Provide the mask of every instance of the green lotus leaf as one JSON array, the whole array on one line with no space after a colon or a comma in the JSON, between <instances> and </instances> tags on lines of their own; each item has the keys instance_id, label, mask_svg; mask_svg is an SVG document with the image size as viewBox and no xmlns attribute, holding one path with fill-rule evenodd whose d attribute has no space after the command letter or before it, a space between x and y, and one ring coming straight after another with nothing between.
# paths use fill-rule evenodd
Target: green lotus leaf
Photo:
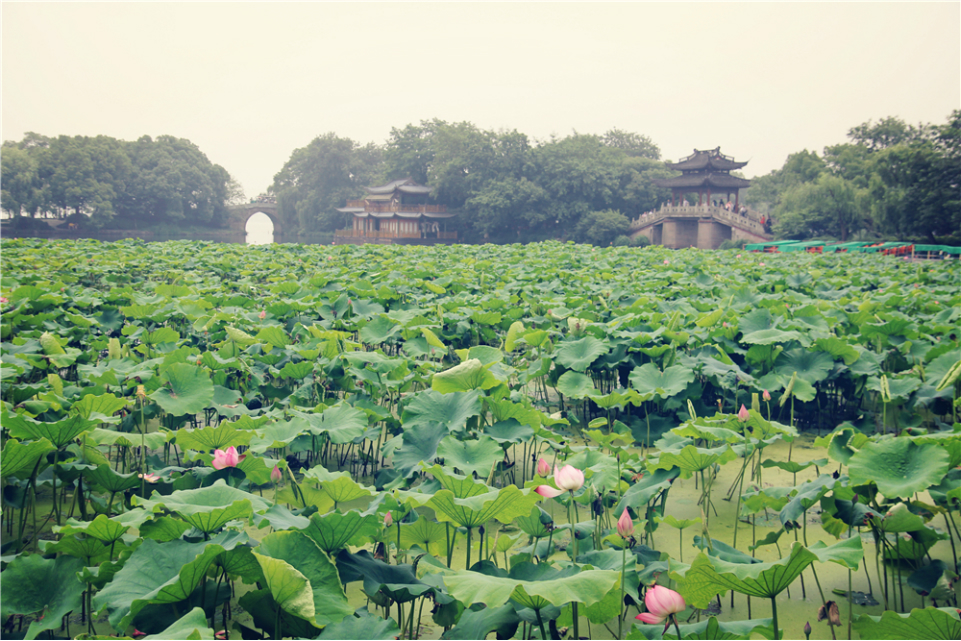
<instances>
[{"instance_id":1,"label":"green lotus leaf","mask_svg":"<svg viewBox=\"0 0 961 641\"><path fill-rule=\"evenodd\" d=\"M425 423L407 428L401 437L403 445L393 453L392 465L405 477L409 476L422 463L432 463L436 457L438 445L449 433L446 427L440 423L430 424Z\"/></svg>"},{"instance_id":2,"label":"green lotus leaf","mask_svg":"<svg viewBox=\"0 0 961 641\"><path fill-rule=\"evenodd\" d=\"M312 622L314 621L316 609L312 587L310 581L290 563L286 561L262 555L255 552L254 555L260 566L268 588L275 602L286 612L302 619Z\"/></svg>"},{"instance_id":3,"label":"green lotus leaf","mask_svg":"<svg viewBox=\"0 0 961 641\"><path fill-rule=\"evenodd\" d=\"M695 373L691 369L678 365L673 365L667 368L662 372L652 363L647 363L634 369L629 376L630 383L642 396L655 395L665 400L686 390L688 385L695 380Z\"/></svg>"},{"instance_id":4,"label":"green lotus leaf","mask_svg":"<svg viewBox=\"0 0 961 641\"><path fill-rule=\"evenodd\" d=\"M504 349L505 352L512 352L515 348L518 341L524 333L525 329L523 323L519 321L515 321L509 328L505 338Z\"/></svg>"},{"instance_id":5,"label":"green lotus leaf","mask_svg":"<svg viewBox=\"0 0 961 641\"><path fill-rule=\"evenodd\" d=\"M64 526L55 526L54 531L64 535L80 533L106 543L109 543L120 540L130 527L138 527L150 516L145 510L134 510L118 517L109 518L104 514L100 514L92 521L80 521L69 518Z\"/></svg>"},{"instance_id":6,"label":"green lotus leaf","mask_svg":"<svg viewBox=\"0 0 961 641\"><path fill-rule=\"evenodd\" d=\"M12 437L20 439L27 438L38 440L45 439L58 449L63 447L97 424L97 421L86 419L77 414L73 414L61 420L53 422L40 422L19 414L5 414L2 421L4 428L8 429Z\"/></svg>"},{"instance_id":7,"label":"green lotus leaf","mask_svg":"<svg viewBox=\"0 0 961 641\"><path fill-rule=\"evenodd\" d=\"M955 608L935 608L929 607L924 609L914 608L909 615L886 610L881 616L873 616L865 614L858 615L853 623L853 627L863 639L961 639L961 621Z\"/></svg>"},{"instance_id":8,"label":"green lotus leaf","mask_svg":"<svg viewBox=\"0 0 961 641\"><path fill-rule=\"evenodd\" d=\"M381 592L389 598L404 604L436 589L430 585L416 578L413 567L408 564L391 565L372 557L368 551L362 550L354 554L342 549L336 560L341 579L345 583L363 580L364 592L373 597Z\"/></svg>"},{"instance_id":9,"label":"green lotus leaf","mask_svg":"<svg viewBox=\"0 0 961 641\"><path fill-rule=\"evenodd\" d=\"M168 516L162 516L162 517L149 521L144 522L139 529L139 535L145 539L152 539L163 542L179 539L188 530L192 528L190 524L176 518ZM145 510L135 510L148 516L150 514Z\"/></svg>"},{"instance_id":10,"label":"green lotus leaf","mask_svg":"<svg viewBox=\"0 0 961 641\"><path fill-rule=\"evenodd\" d=\"M534 435L534 431L530 425L522 424L514 417L488 425L484 425L483 433L492 438L498 443L502 444L507 443L521 443L530 441Z\"/></svg>"},{"instance_id":11,"label":"green lotus leaf","mask_svg":"<svg viewBox=\"0 0 961 641\"><path fill-rule=\"evenodd\" d=\"M182 428L176 432L176 443L181 449L207 452L216 449L226 450L226 447L248 445L254 436L253 432L243 429L238 429L239 422L222 421L215 427L208 426L197 429Z\"/></svg>"},{"instance_id":12,"label":"green lotus leaf","mask_svg":"<svg viewBox=\"0 0 961 641\"><path fill-rule=\"evenodd\" d=\"M923 596L929 596L934 600L950 599L954 593L953 584L958 578L957 574L951 570L947 564L939 559L936 559L915 571L908 577L907 582L917 593Z\"/></svg>"},{"instance_id":13,"label":"green lotus leaf","mask_svg":"<svg viewBox=\"0 0 961 641\"><path fill-rule=\"evenodd\" d=\"M196 607L162 631L155 634L142 637L141 641L162 641L168 639L196 639L213 640L215 636L214 630L208 626L207 619L202 608Z\"/></svg>"},{"instance_id":14,"label":"green lotus leaf","mask_svg":"<svg viewBox=\"0 0 961 641\"><path fill-rule=\"evenodd\" d=\"M290 339L280 327L276 326L267 326L260 330L255 337L257 341L265 345L264 351L268 352L275 347L281 349L290 344Z\"/></svg>"},{"instance_id":15,"label":"green lotus leaf","mask_svg":"<svg viewBox=\"0 0 961 641\"><path fill-rule=\"evenodd\" d=\"M898 503L885 514L879 521L878 525L882 531L890 533L913 532L921 529L925 527L925 520L921 517L911 512L906 503Z\"/></svg>"},{"instance_id":16,"label":"green lotus leaf","mask_svg":"<svg viewBox=\"0 0 961 641\"><path fill-rule=\"evenodd\" d=\"M947 472L950 460L948 453L943 447L929 443L918 445L908 438L894 438L883 441L867 443L851 457L848 463L848 472L853 484L874 482L885 497L909 499L915 492L919 492L939 483Z\"/></svg>"},{"instance_id":17,"label":"green lotus leaf","mask_svg":"<svg viewBox=\"0 0 961 641\"><path fill-rule=\"evenodd\" d=\"M298 437L311 431L311 426L306 420L296 417L289 421L278 421L270 423L255 431L256 435L249 442L251 452L262 454L269 449L281 449L285 447Z\"/></svg>"},{"instance_id":18,"label":"green lotus leaf","mask_svg":"<svg viewBox=\"0 0 961 641\"><path fill-rule=\"evenodd\" d=\"M96 428L87 434L85 438L88 445L119 445L125 447L139 447L142 442L149 449L156 449L162 447L173 433L164 431L158 432L151 432L143 435L135 432L119 432L100 428Z\"/></svg>"},{"instance_id":19,"label":"green lotus leaf","mask_svg":"<svg viewBox=\"0 0 961 641\"><path fill-rule=\"evenodd\" d=\"M133 498L134 503L142 505L148 511L157 512L162 508L178 514L186 521L203 532L210 533L232 520L250 517L253 513L266 511L272 504L258 496L227 485L224 480L220 479L210 486L191 490L178 490L167 496L161 496L155 490L149 499Z\"/></svg>"},{"instance_id":20,"label":"green lotus leaf","mask_svg":"<svg viewBox=\"0 0 961 641\"><path fill-rule=\"evenodd\" d=\"M586 570L573 575L549 580L523 580L506 577L497 577L473 571L459 571L444 574L444 582L453 597L464 603L484 603L490 608L500 607L512 599L524 606L540 609L549 605L561 606L566 603L575 602L591 605L603 599L614 585L619 585L620 572L605 570Z\"/></svg>"},{"instance_id":21,"label":"green lotus leaf","mask_svg":"<svg viewBox=\"0 0 961 641\"><path fill-rule=\"evenodd\" d=\"M499 444L488 436L482 435L478 440L461 440L451 435L442 440L437 449L437 456L442 457L446 466L454 468L467 475L475 473L482 477L487 478L495 464L503 459L504 452Z\"/></svg>"},{"instance_id":22,"label":"green lotus leaf","mask_svg":"<svg viewBox=\"0 0 961 641\"><path fill-rule=\"evenodd\" d=\"M860 537L856 537L843 540L829 546L822 541L817 541L807 549L816 555L819 562L823 563L832 562L854 571L859 570L859 564L863 558L864 554L863 546Z\"/></svg>"},{"instance_id":23,"label":"green lotus leaf","mask_svg":"<svg viewBox=\"0 0 961 641\"><path fill-rule=\"evenodd\" d=\"M320 465L313 467L304 474L305 482L311 481L321 483L320 489L332 499L335 504L348 502L356 499L373 495L375 492L374 488L361 485L354 480L349 473L344 471L336 472L330 472Z\"/></svg>"},{"instance_id":24,"label":"green lotus leaf","mask_svg":"<svg viewBox=\"0 0 961 641\"><path fill-rule=\"evenodd\" d=\"M90 483L97 485L110 492L119 492L139 486L143 483L136 473L126 474L121 474L112 469L110 465L106 463L83 472L84 478Z\"/></svg>"},{"instance_id":25,"label":"green lotus leaf","mask_svg":"<svg viewBox=\"0 0 961 641\"><path fill-rule=\"evenodd\" d=\"M835 336L831 336L826 338L821 338L815 339L814 344L816 348L828 353L835 358L842 358L845 364L850 366L858 360L861 354L849 343Z\"/></svg>"},{"instance_id":26,"label":"green lotus leaf","mask_svg":"<svg viewBox=\"0 0 961 641\"><path fill-rule=\"evenodd\" d=\"M149 603L172 603L184 600L198 587L205 577L207 570L219 554L247 542L246 534L235 532L224 532L208 541L192 543L180 539L162 543L148 538L137 548L114 578L93 598L94 612L108 610L108 618L114 629L123 630L143 607Z\"/></svg>"},{"instance_id":27,"label":"green lotus leaf","mask_svg":"<svg viewBox=\"0 0 961 641\"><path fill-rule=\"evenodd\" d=\"M663 517L657 517L654 519L658 522L665 523L670 526L681 530L685 529L693 525L698 524L702 521L700 517L692 519L678 519L669 514Z\"/></svg>"},{"instance_id":28,"label":"green lotus leaf","mask_svg":"<svg viewBox=\"0 0 961 641\"><path fill-rule=\"evenodd\" d=\"M781 376L789 378L796 372L799 380L805 381L812 385L816 384L828 378L835 365L833 357L825 352L813 351L802 348L796 348L781 353L777 358L774 371Z\"/></svg>"},{"instance_id":29,"label":"green lotus leaf","mask_svg":"<svg viewBox=\"0 0 961 641\"><path fill-rule=\"evenodd\" d=\"M24 444L15 439L11 439L6 442L0 455L0 474L2 478L23 473L31 473L40 459L50 452L56 449L49 440L43 438Z\"/></svg>"},{"instance_id":30,"label":"green lotus leaf","mask_svg":"<svg viewBox=\"0 0 961 641\"><path fill-rule=\"evenodd\" d=\"M800 463L796 461L778 461L771 459L765 459L761 465L765 468L776 467L793 474L800 472L812 466L822 467L828 464L828 458L822 458Z\"/></svg>"},{"instance_id":31,"label":"green lotus leaf","mask_svg":"<svg viewBox=\"0 0 961 641\"><path fill-rule=\"evenodd\" d=\"M698 448L693 445L687 445L678 453L662 451L655 466L651 467L651 471L666 470L676 467L680 469L683 478L688 478L695 472L705 469L715 464L722 465L737 458L736 452L728 445L716 448Z\"/></svg>"},{"instance_id":32,"label":"green lotus leaf","mask_svg":"<svg viewBox=\"0 0 961 641\"><path fill-rule=\"evenodd\" d=\"M326 434L332 443L339 444L347 444L363 436L368 426L367 414L345 403L341 403L325 410L320 414L300 414L307 418L316 434Z\"/></svg>"},{"instance_id":33,"label":"green lotus leaf","mask_svg":"<svg viewBox=\"0 0 961 641\"><path fill-rule=\"evenodd\" d=\"M335 565L313 540L304 533L296 531L284 531L270 534L264 537L255 555L260 563L275 600L290 613L312 620L320 627L335 623L352 614L354 610L349 605ZM287 570L295 567L297 575L305 578L312 602L309 609L302 601L302 590L298 576L292 574ZM264 561L265 557L284 562L286 569ZM291 607L285 606L279 594L289 594L287 602ZM306 616L308 608L311 612L310 616Z\"/></svg>"},{"instance_id":34,"label":"green lotus leaf","mask_svg":"<svg viewBox=\"0 0 961 641\"><path fill-rule=\"evenodd\" d=\"M567 368L579 372L583 372L600 356L607 353L610 349L609 344L591 336L587 336L578 340L563 342L556 346L554 357L555 361Z\"/></svg>"},{"instance_id":35,"label":"green lotus leaf","mask_svg":"<svg viewBox=\"0 0 961 641\"><path fill-rule=\"evenodd\" d=\"M428 423L437 423L445 425L449 431L456 431L464 428L468 418L480 414L481 410L480 392L476 390L468 392L454 392L445 394L432 390L425 390L414 395L404 408L402 414L402 422L406 430L410 426Z\"/></svg>"},{"instance_id":36,"label":"green lotus leaf","mask_svg":"<svg viewBox=\"0 0 961 641\"><path fill-rule=\"evenodd\" d=\"M24 639L34 639L42 632L59 628L63 617L70 612L80 609L85 586L76 576L84 568L81 559L68 556L61 556L55 559L44 559L41 555L29 554L16 557L0 575L0 589L3 595L1 610L4 619L14 614L29 615L33 614L44 615L40 620L31 621Z\"/></svg>"},{"instance_id":37,"label":"green lotus leaf","mask_svg":"<svg viewBox=\"0 0 961 641\"><path fill-rule=\"evenodd\" d=\"M741 339L741 343L767 345L775 343L783 344L792 341L801 341L801 335L796 331L784 331L779 329L771 328L748 333L743 335Z\"/></svg>"},{"instance_id":38,"label":"green lotus leaf","mask_svg":"<svg viewBox=\"0 0 961 641\"><path fill-rule=\"evenodd\" d=\"M143 342L152 345L163 343L175 343L180 340L180 334L170 327L163 327L151 332L145 332L141 338Z\"/></svg>"},{"instance_id":39,"label":"green lotus leaf","mask_svg":"<svg viewBox=\"0 0 961 641\"><path fill-rule=\"evenodd\" d=\"M734 621L720 621L714 616L698 623L679 625L681 639L749 639L759 635L767 640L774 637L773 618ZM626 639L646 639L650 640L671 639L677 639L673 626L662 633L662 626L639 624L635 624L634 629Z\"/></svg>"},{"instance_id":40,"label":"green lotus leaf","mask_svg":"<svg viewBox=\"0 0 961 641\"><path fill-rule=\"evenodd\" d=\"M597 395L599 392L595 389L593 381L590 376L572 370L565 372L559 378L556 387L558 392L567 398L580 399Z\"/></svg>"},{"instance_id":41,"label":"green lotus leaf","mask_svg":"<svg viewBox=\"0 0 961 641\"><path fill-rule=\"evenodd\" d=\"M451 521L463 527L473 528L494 519L506 524L518 517L529 515L531 509L541 497L529 490L523 492L515 486L511 485L504 488L475 495L468 498L456 498L450 490L440 490L426 504L435 510L438 521Z\"/></svg>"},{"instance_id":42,"label":"green lotus leaf","mask_svg":"<svg viewBox=\"0 0 961 641\"><path fill-rule=\"evenodd\" d=\"M289 378L295 380L302 380L312 373L314 368L314 362L306 361L292 362L288 362L279 372L282 377Z\"/></svg>"},{"instance_id":43,"label":"green lotus leaf","mask_svg":"<svg viewBox=\"0 0 961 641\"><path fill-rule=\"evenodd\" d=\"M679 468L672 468L668 469L659 469L649 474L645 474L625 492L613 511L619 515L628 506L638 511L642 506L646 506L649 501L660 493L669 489L673 480L679 476L681 472Z\"/></svg>"},{"instance_id":44,"label":"green lotus leaf","mask_svg":"<svg viewBox=\"0 0 961 641\"><path fill-rule=\"evenodd\" d=\"M400 528L400 541L402 549L409 549L416 545L435 556L439 556L442 550L441 542L446 542L448 528L444 524L433 521L420 514L414 523L401 523Z\"/></svg>"},{"instance_id":45,"label":"green lotus leaf","mask_svg":"<svg viewBox=\"0 0 961 641\"><path fill-rule=\"evenodd\" d=\"M480 359L473 358L465 361L449 369L434 375L430 386L434 391L444 394L455 392L466 392L477 389L489 389L501 383L482 363Z\"/></svg>"},{"instance_id":46,"label":"green lotus leaf","mask_svg":"<svg viewBox=\"0 0 961 641\"><path fill-rule=\"evenodd\" d=\"M106 417L113 417L114 414L128 405L129 401L125 398L118 398L110 393L97 396L89 394L73 404L70 410L76 412L86 419L96 419L105 420Z\"/></svg>"},{"instance_id":47,"label":"green lotus leaf","mask_svg":"<svg viewBox=\"0 0 961 641\"><path fill-rule=\"evenodd\" d=\"M679 580L679 591L688 602L696 607L704 608L719 594L723 597L729 589L750 596L765 598L774 597L790 585L812 561L818 560L818 556L796 542L788 556L772 563L759 563L745 564L733 563L717 558L713 558L703 552L699 554L683 577L671 575Z\"/></svg>"},{"instance_id":48,"label":"green lotus leaf","mask_svg":"<svg viewBox=\"0 0 961 641\"><path fill-rule=\"evenodd\" d=\"M398 322L391 319L384 314L380 314L361 328L359 334L360 340L364 343L371 345L379 345L397 338L402 333L402 326Z\"/></svg>"},{"instance_id":49,"label":"green lotus leaf","mask_svg":"<svg viewBox=\"0 0 961 641\"><path fill-rule=\"evenodd\" d=\"M303 532L309 537L327 554L333 554L349 545L359 545L362 540L375 534L380 530L381 524L375 514L362 515L354 510L343 514L334 512L325 515L313 514Z\"/></svg>"},{"instance_id":50,"label":"green lotus leaf","mask_svg":"<svg viewBox=\"0 0 961 641\"><path fill-rule=\"evenodd\" d=\"M369 615L355 616L346 617L341 621L325 627L322 633L316 638L320 640L329 640L386 641L400 638L400 630L393 619L386 620L376 616Z\"/></svg>"},{"instance_id":51,"label":"green lotus leaf","mask_svg":"<svg viewBox=\"0 0 961 641\"><path fill-rule=\"evenodd\" d=\"M197 414L205 408L212 402L214 393L213 384L206 372L201 368L183 363L175 363L167 368L161 376L161 380L164 386L153 392L150 396L165 412L176 416Z\"/></svg>"},{"instance_id":52,"label":"green lotus leaf","mask_svg":"<svg viewBox=\"0 0 961 641\"><path fill-rule=\"evenodd\" d=\"M477 481L471 476L465 476L456 474L445 469L441 466L436 464L431 467L422 466L423 471L433 476L441 484L442 488L451 491L456 498L467 498L488 492L492 489L481 481Z\"/></svg>"}]
</instances>

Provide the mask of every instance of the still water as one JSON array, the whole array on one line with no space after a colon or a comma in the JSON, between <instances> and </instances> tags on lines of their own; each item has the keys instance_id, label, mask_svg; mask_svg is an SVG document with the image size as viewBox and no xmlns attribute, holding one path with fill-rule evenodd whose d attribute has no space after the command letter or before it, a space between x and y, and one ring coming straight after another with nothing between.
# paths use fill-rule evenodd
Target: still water
<instances>
[{"instance_id":1,"label":"still water","mask_svg":"<svg viewBox=\"0 0 961 641\"><path fill-rule=\"evenodd\" d=\"M246 244L251 245L264 245L274 243L273 235L274 229L273 223L265 213L258 212L251 216L248 221L245 228L246 232Z\"/></svg>"}]
</instances>

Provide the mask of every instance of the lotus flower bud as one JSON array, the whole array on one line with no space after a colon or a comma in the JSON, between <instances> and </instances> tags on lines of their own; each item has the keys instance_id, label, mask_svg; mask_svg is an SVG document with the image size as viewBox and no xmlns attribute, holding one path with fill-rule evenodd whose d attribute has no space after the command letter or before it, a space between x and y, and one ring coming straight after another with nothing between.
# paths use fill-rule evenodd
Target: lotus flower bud
<instances>
[{"instance_id":1,"label":"lotus flower bud","mask_svg":"<svg viewBox=\"0 0 961 641\"><path fill-rule=\"evenodd\" d=\"M637 615L636 619L648 624L657 624L662 622L668 617L679 612L683 612L687 606L680 594L668 588L659 585L655 585L646 591L644 602L647 612Z\"/></svg>"},{"instance_id":2,"label":"lotus flower bud","mask_svg":"<svg viewBox=\"0 0 961 641\"><path fill-rule=\"evenodd\" d=\"M809 639L812 629L808 621L806 623L803 629L806 639Z\"/></svg>"},{"instance_id":3,"label":"lotus flower bud","mask_svg":"<svg viewBox=\"0 0 961 641\"><path fill-rule=\"evenodd\" d=\"M216 449L213 457L212 465L215 469L220 470L229 467L236 467L243 457L239 456L234 446L229 446L226 451Z\"/></svg>"},{"instance_id":4,"label":"lotus flower bud","mask_svg":"<svg viewBox=\"0 0 961 641\"><path fill-rule=\"evenodd\" d=\"M769 392L765 389L763 392L762 397L764 401L768 402L771 400L771 396Z\"/></svg>"},{"instance_id":5,"label":"lotus flower bud","mask_svg":"<svg viewBox=\"0 0 961 641\"><path fill-rule=\"evenodd\" d=\"M544 458L540 458L537 463L536 469L536 473L540 476L545 478L549 475L551 471L551 467Z\"/></svg>"},{"instance_id":6,"label":"lotus flower bud","mask_svg":"<svg viewBox=\"0 0 961 641\"><path fill-rule=\"evenodd\" d=\"M632 536L634 531L634 524L630 516L628 509L625 508L617 522L617 532L621 537L626 539Z\"/></svg>"},{"instance_id":7,"label":"lotus flower bud","mask_svg":"<svg viewBox=\"0 0 961 641\"><path fill-rule=\"evenodd\" d=\"M577 469L570 465L565 465L563 468L555 469L554 476L555 483L559 489L571 491L575 491L583 487L585 480L584 474L581 470Z\"/></svg>"},{"instance_id":8,"label":"lotus flower bud","mask_svg":"<svg viewBox=\"0 0 961 641\"><path fill-rule=\"evenodd\" d=\"M390 512L389 511L385 514L384 521L384 526L388 528L392 526L393 522L392 516Z\"/></svg>"},{"instance_id":9,"label":"lotus flower bud","mask_svg":"<svg viewBox=\"0 0 961 641\"><path fill-rule=\"evenodd\" d=\"M264 320L266 317L266 312L267 311L263 310L258 314L259 319Z\"/></svg>"},{"instance_id":10,"label":"lotus flower bud","mask_svg":"<svg viewBox=\"0 0 961 641\"><path fill-rule=\"evenodd\" d=\"M738 419L742 422L746 422L750 417L749 413L745 406L742 404L740 409L737 415Z\"/></svg>"},{"instance_id":11,"label":"lotus flower bud","mask_svg":"<svg viewBox=\"0 0 961 641\"><path fill-rule=\"evenodd\" d=\"M273 483L279 483L282 478L282 474L280 470L278 465L275 465L270 474L270 477Z\"/></svg>"}]
</instances>

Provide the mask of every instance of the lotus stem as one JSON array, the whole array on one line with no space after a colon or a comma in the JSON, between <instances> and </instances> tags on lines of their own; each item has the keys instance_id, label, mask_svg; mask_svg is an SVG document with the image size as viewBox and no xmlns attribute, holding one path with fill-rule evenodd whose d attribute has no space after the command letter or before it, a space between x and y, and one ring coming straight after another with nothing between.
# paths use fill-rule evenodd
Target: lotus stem
<instances>
[{"instance_id":1,"label":"lotus stem","mask_svg":"<svg viewBox=\"0 0 961 641\"><path fill-rule=\"evenodd\" d=\"M773 595L769 598L771 599L774 639L780 639L779 633L778 620L776 601L776 595ZM680 634L679 637L680 640Z\"/></svg>"}]
</instances>

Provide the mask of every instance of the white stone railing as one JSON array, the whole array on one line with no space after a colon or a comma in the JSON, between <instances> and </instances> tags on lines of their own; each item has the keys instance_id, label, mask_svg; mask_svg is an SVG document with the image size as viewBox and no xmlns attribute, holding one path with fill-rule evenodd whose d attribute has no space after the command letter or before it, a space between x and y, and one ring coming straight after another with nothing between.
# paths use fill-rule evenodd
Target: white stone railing
<instances>
[{"instance_id":1,"label":"white stone railing","mask_svg":"<svg viewBox=\"0 0 961 641\"><path fill-rule=\"evenodd\" d=\"M677 206L665 205L650 214L632 220L630 228L634 230L649 226L668 218L712 218L731 226L763 236L771 236L764 231L764 227L760 222L760 215L749 209L746 216L711 205L699 205Z\"/></svg>"}]
</instances>

